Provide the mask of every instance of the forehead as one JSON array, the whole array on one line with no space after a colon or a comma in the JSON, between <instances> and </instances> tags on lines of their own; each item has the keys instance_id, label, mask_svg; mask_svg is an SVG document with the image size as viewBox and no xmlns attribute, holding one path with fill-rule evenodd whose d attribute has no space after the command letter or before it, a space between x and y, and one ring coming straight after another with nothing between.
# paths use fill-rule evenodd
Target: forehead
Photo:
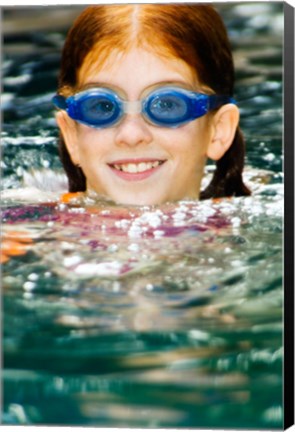
<instances>
[{"instance_id":1,"label":"forehead","mask_svg":"<svg viewBox=\"0 0 295 432\"><path fill-rule=\"evenodd\" d=\"M123 52L116 49L111 50L107 56L98 49L91 51L86 57L78 73L78 87L101 82L121 88L133 86L133 88L150 86L159 82L179 82L194 88L198 83L197 74L187 63L180 59L168 54L160 54L149 49L135 47Z\"/></svg>"}]
</instances>

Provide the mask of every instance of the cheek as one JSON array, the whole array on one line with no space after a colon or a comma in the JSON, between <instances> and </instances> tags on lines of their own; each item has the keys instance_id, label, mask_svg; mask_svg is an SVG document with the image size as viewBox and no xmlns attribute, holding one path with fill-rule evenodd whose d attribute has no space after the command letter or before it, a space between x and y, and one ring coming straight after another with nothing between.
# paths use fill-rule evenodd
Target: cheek
<instances>
[{"instance_id":1,"label":"cheek","mask_svg":"<svg viewBox=\"0 0 295 432\"><path fill-rule=\"evenodd\" d=\"M208 123L200 119L195 122L192 122L178 129L175 129L167 140L166 136L167 146L172 154L173 153L175 157L184 158L186 159L188 164L196 163L197 160L201 158L203 160L206 155L210 137L209 129L207 124Z\"/></svg>"},{"instance_id":2,"label":"cheek","mask_svg":"<svg viewBox=\"0 0 295 432\"><path fill-rule=\"evenodd\" d=\"M194 148L195 154L201 156L206 157L208 147L210 142L211 136L211 123L209 117L205 116L201 118L190 124L191 128L190 132L191 140L191 144Z\"/></svg>"},{"instance_id":3,"label":"cheek","mask_svg":"<svg viewBox=\"0 0 295 432\"><path fill-rule=\"evenodd\" d=\"M109 140L105 131L100 130L96 130L79 124L77 135L79 146L80 160L92 158L98 158L106 153L107 149L109 148L108 144Z\"/></svg>"}]
</instances>

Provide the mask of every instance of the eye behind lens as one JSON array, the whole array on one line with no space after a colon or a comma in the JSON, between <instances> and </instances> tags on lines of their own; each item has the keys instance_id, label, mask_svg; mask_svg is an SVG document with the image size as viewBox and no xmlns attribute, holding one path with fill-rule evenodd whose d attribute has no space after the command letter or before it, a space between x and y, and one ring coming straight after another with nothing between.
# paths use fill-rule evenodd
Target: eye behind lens
<instances>
[{"instance_id":1,"label":"eye behind lens","mask_svg":"<svg viewBox=\"0 0 295 432\"><path fill-rule=\"evenodd\" d=\"M100 119L107 119L113 115L116 109L114 102L105 98L92 97L85 100L81 103L81 111L85 116L86 114L89 118Z\"/></svg>"},{"instance_id":2,"label":"eye behind lens","mask_svg":"<svg viewBox=\"0 0 295 432\"><path fill-rule=\"evenodd\" d=\"M168 92L164 92L166 93L152 95L149 97L145 106L145 110L146 114L150 117L152 121L158 121L163 123L172 124L176 123L181 122L186 119L188 111L188 104L186 99L180 94Z\"/></svg>"},{"instance_id":3,"label":"eye behind lens","mask_svg":"<svg viewBox=\"0 0 295 432\"><path fill-rule=\"evenodd\" d=\"M100 94L93 94L87 95L83 97L79 100L77 102L79 109L79 120L84 123L88 124L95 127L106 127L118 121L122 114L122 110L121 106L120 101L111 95L102 93Z\"/></svg>"}]
</instances>

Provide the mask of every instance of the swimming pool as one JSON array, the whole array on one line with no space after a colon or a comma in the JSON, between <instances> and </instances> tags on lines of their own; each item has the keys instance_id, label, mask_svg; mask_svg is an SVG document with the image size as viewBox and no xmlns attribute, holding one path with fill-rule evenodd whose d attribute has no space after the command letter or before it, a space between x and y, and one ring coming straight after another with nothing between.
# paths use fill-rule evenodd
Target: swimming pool
<instances>
[{"instance_id":1,"label":"swimming pool","mask_svg":"<svg viewBox=\"0 0 295 432\"><path fill-rule=\"evenodd\" d=\"M79 197L69 202L58 200L66 186L57 154L57 132L50 100L55 90L59 58L66 25L57 30L10 33L4 38L2 163L3 181L3 232L10 243L2 270L4 351L3 392L4 398L2 420L4 424L49 424L121 427L178 428L281 428L283 420L282 391L282 307L283 303L282 274L283 175L282 170L282 3L218 5L228 26L235 54L237 73L236 95L241 111L241 125L247 141L247 166L245 177L253 192L251 197L199 202L184 201L177 204L154 207L121 207L93 196ZM4 11L4 23L17 20L11 10ZM204 183L208 181L213 168L208 165Z\"/></svg>"}]
</instances>

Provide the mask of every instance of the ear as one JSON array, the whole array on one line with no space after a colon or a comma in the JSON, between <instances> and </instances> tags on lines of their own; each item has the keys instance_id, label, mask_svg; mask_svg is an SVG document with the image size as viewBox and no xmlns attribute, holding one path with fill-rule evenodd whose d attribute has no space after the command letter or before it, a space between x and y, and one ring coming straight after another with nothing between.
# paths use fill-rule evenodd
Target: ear
<instances>
[{"instance_id":1,"label":"ear","mask_svg":"<svg viewBox=\"0 0 295 432\"><path fill-rule=\"evenodd\" d=\"M71 157L72 162L76 165L79 165L80 162L79 151L77 134L77 130L75 122L69 117L65 111L59 111L56 115L56 120L68 151Z\"/></svg>"},{"instance_id":2,"label":"ear","mask_svg":"<svg viewBox=\"0 0 295 432\"><path fill-rule=\"evenodd\" d=\"M226 104L219 109L214 115L213 120L213 135L208 147L207 151L207 155L210 159L214 160L218 160L222 157L232 144L238 125L239 121L239 111L236 105L232 104Z\"/></svg>"}]
</instances>

